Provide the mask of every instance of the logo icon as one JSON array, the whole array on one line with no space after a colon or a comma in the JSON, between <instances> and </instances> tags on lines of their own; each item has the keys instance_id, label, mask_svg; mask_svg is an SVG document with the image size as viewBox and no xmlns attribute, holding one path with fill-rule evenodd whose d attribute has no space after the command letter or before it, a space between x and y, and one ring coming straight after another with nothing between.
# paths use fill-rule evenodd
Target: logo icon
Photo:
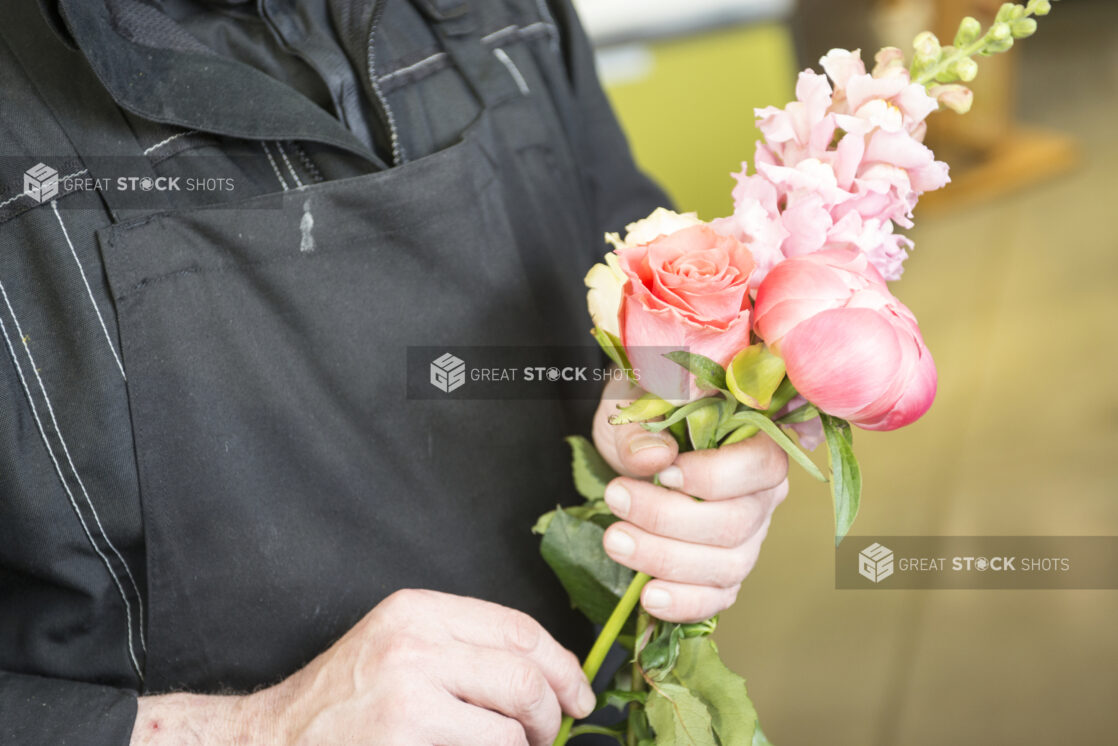
<instances>
[{"instance_id":1,"label":"logo icon","mask_svg":"<svg viewBox=\"0 0 1118 746\"><path fill-rule=\"evenodd\" d=\"M58 171L42 163L38 163L37 165L27 170L24 175L24 193L28 196L40 203L45 202L57 196L59 190L58 183Z\"/></svg>"},{"instance_id":2,"label":"logo icon","mask_svg":"<svg viewBox=\"0 0 1118 746\"><path fill-rule=\"evenodd\" d=\"M860 552L858 558L858 564L859 574L877 584L894 573L894 556L892 551L879 543L874 543Z\"/></svg>"},{"instance_id":3,"label":"logo icon","mask_svg":"<svg viewBox=\"0 0 1118 746\"><path fill-rule=\"evenodd\" d=\"M465 384L465 365L464 361L448 352L433 361L430 366L430 381L432 385L445 393L450 393Z\"/></svg>"}]
</instances>

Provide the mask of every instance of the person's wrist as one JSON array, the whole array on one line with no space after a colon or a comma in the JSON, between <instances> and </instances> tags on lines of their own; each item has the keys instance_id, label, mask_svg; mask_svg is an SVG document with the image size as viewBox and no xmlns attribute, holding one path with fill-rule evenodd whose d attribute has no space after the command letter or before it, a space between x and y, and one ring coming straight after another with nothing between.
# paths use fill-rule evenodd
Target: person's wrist
<instances>
[{"instance_id":1,"label":"person's wrist","mask_svg":"<svg viewBox=\"0 0 1118 746\"><path fill-rule=\"evenodd\" d=\"M283 720L278 698L273 687L250 695L224 696L181 693L140 697L130 746L160 746L167 744L198 746L267 746L288 742L283 739Z\"/></svg>"}]
</instances>

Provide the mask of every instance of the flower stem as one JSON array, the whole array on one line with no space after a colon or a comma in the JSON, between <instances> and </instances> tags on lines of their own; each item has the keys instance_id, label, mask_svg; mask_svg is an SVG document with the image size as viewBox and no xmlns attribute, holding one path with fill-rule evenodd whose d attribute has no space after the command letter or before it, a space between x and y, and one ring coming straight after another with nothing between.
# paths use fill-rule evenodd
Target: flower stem
<instances>
[{"instance_id":1,"label":"flower stem","mask_svg":"<svg viewBox=\"0 0 1118 746\"><path fill-rule=\"evenodd\" d=\"M614 643L639 600L642 589L652 577L643 573L637 573L608 619L581 668L588 679L592 682L599 670L607 653ZM568 740L573 722L572 716L565 716L553 746L563 746Z\"/></svg>"},{"instance_id":2,"label":"flower stem","mask_svg":"<svg viewBox=\"0 0 1118 746\"><path fill-rule=\"evenodd\" d=\"M626 746L636 746L637 738L636 722L639 715L640 705L634 702L629 705L628 719L628 731L626 741ZM643 690L643 671L640 664L639 651L635 650L632 665L632 681L630 691L637 692ZM642 609L638 613L635 637L635 648L642 638L650 623L650 615Z\"/></svg>"}]
</instances>

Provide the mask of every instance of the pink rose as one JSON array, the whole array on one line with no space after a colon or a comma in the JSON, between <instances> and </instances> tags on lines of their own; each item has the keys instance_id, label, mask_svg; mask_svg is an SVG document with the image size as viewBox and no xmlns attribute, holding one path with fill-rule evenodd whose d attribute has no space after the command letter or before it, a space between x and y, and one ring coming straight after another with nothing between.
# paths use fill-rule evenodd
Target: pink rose
<instances>
[{"instance_id":1,"label":"pink rose","mask_svg":"<svg viewBox=\"0 0 1118 746\"><path fill-rule=\"evenodd\" d=\"M725 367L736 353L751 343L749 281L755 265L750 251L735 238L721 235L706 225L696 225L617 252L620 265L627 278L620 314L621 339L634 369L638 371L641 387L673 402L692 400L702 395L685 369L662 356L668 351L683 350L710 358Z\"/></svg>"},{"instance_id":2,"label":"pink rose","mask_svg":"<svg viewBox=\"0 0 1118 746\"><path fill-rule=\"evenodd\" d=\"M785 260L771 271L756 293L755 331L785 361L788 375L798 392L824 412L845 419L867 430L893 430L915 421L926 412L935 396L937 377L934 361L924 342L913 314L889 292L885 282L864 254L844 249L830 249Z\"/></svg>"}]
</instances>

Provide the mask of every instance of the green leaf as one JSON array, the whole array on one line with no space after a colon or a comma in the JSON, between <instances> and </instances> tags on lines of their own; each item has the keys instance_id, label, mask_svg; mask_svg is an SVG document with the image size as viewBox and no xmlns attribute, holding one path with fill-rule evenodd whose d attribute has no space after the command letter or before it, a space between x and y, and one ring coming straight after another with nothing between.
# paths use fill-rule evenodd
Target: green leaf
<instances>
[{"instance_id":1,"label":"green leaf","mask_svg":"<svg viewBox=\"0 0 1118 746\"><path fill-rule=\"evenodd\" d=\"M593 522L578 520L564 511L558 511L550 522L541 544L541 555L559 578L574 607L579 609L596 624L604 624L632 580L634 573L610 559L606 554L602 545L604 530Z\"/></svg>"},{"instance_id":2,"label":"green leaf","mask_svg":"<svg viewBox=\"0 0 1118 746\"><path fill-rule=\"evenodd\" d=\"M772 438L775 443L783 448L794 461L802 466L807 472L820 481L826 481L824 475L805 453L774 423L762 413L747 410L738 412L735 417L740 418L746 424L753 424Z\"/></svg>"},{"instance_id":3,"label":"green leaf","mask_svg":"<svg viewBox=\"0 0 1118 746\"><path fill-rule=\"evenodd\" d=\"M602 498L607 484L618 475L601 456L589 440L581 436L570 436L565 439L571 449L571 466L575 487L579 494L590 500Z\"/></svg>"},{"instance_id":4,"label":"green leaf","mask_svg":"<svg viewBox=\"0 0 1118 746\"><path fill-rule=\"evenodd\" d=\"M607 707L613 707L624 711L630 703L635 702L643 707L648 697L647 691L632 691L613 689L605 691L599 695L596 709L601 709Z\"/></svg>"},{"instance_id":5,"label":"green leaf","mask_svg":"<svg viewBox=\"0 0 1118 746\"><path fill-rule=\"evenodd\" d=\"M639 652L639 660L641 668L652 678L656 680L662 680L672 671L678 657L683 636L683 630L680 624L663 622L658 634Z\"/></svg>"},{"instance_id":6,"label":"green leaf","mask_svg":"<svg viewBox=\"0 0 1118 746\"><path fill-rule=\"evenodd\" d=\"M835 543L837 547L849 531L857 515L859 509L862 483L860 468L853 451L852 441L853 435L849 423L842 419L821 413L820 415L828 448L828 460L831 471L831 488L834 505L835 519Z\"/></svg>"},{"instance_id":7,"label":"green leaf","mask_svg":"<svg viewBox=\"0 0 1118 746\"><path fill-rule=\"evenodd\" d=\"M706 407L698 409L690 414L686 419L689 437L694 449L699 450L713 447L715 443L715 433L727 402L723 402L717 407Z\"/></svg>"},{"instance_id":8,"label":"green leaf","mask_svg":"<svg viewBox=\"0 0 1118 746\"><path fill-rule=\"evenodd\" d=\"M726 370L726 380L728 388L738 401L747 406L763 410L770 407L774 395L785 378L786 370L784 360L773 354L762 342L745 348L735 356Z\"/></svg>"},{"instance_id":9,"label":"green leaf","mask_svg":"<svg viewBox=\"0 0 1118 746\"><path fill-rule=\"evenodd\" d=\"M649 720L656 735L655 743L659 746L717 746L713 733L711 713L697 696L681 685L665 682L658 685L648 699L646 709Z\"/></svg>"},{"instance_id":10,"label":"green leaf","mask_svg":"<svg viewBox=\"0 0 1118 746\"><path fill-rule=\"evenodd\" d=\"M659 432L670 427L678 422L682 421L694 412L702 408L715 406L719 404L721 400L713 397L707 397L695 401L682 406L677 409L673 412L665 419L657 422L647 423L642 423L642 427L652 432Z\"/></svg>"},{"instance_id":11,"label":"green leaf","mask_svg":"<svg viewBox=\"0 0 1118 746\"><path fill-rule=\"evenodd\" d=\"M556 513L561 510L565 512L572 517L584 521L592 521L604 529L617 519L604 501L599 499L589 501L580 505L571 506L563 508L557 507L557 509L544 514L538 519L532 530L533 534L541 535L545 534ZM606 524L602 526L601 518L609 518Z\"/></svg>"},{"instance_id":12,"label":"green leaf","mask_svg":"<svg viewBox=\"0 0 1118 746\"><path fill-rule=\"evenodd\" d=\"M629 359L620 339L611 333L596 326L591 331L592 335L606 354L618 367L622 369L630 380L636 382Z\"/></svg>"},{"instance_id":13,"label":"green leaf","mask_svg":"<svg viewBox=\"0 0 1118 746\"><path fill-rule=\"evenodd\" d=\"M616 414L609 416L610 424L619 425L650 420L664 415L672 411L676 406L654 394L647 393L628 406L619 410Z\"/></svg>"},{"instance_id":14,"label":"green leaf","mask_svg":"<svg viewBox=\"0 0 1118 746\"><path fill-rule=\"evenodd\" d=\"M697 637L683 640L673 677L706 705L712 717L713 730L722 746L752 746L757 718L755 710L747 693L745 680L727 668L721 660L713 643L708 637Z\"/></svg>"},{"instance_id":15,"label":"green leaf","mask_svg":"<svg viewBox=\"0 0 1118 746\"><path fill-rule=\"evenodd\" d=\"M663 356L684 367L693 374L700 389L707 390L726 390L726 370L716 362L704 356L683 351L672 351Z\"/></svg>"}]
</instances>

